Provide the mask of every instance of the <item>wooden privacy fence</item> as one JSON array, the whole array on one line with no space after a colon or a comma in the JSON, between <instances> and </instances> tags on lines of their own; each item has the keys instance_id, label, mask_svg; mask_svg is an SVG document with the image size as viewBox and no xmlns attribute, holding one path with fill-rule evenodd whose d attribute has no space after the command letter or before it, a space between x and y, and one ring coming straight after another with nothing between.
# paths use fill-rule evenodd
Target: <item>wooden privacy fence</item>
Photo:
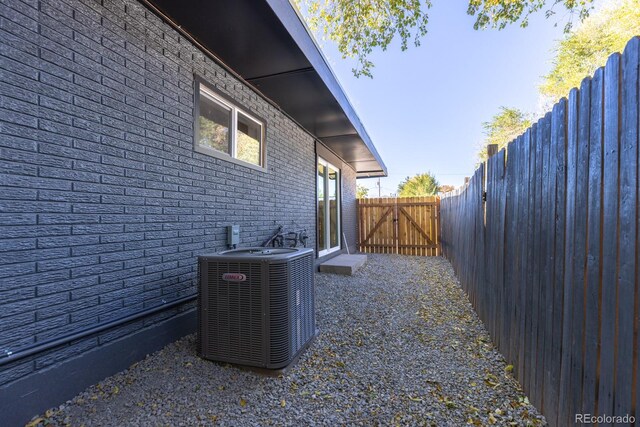
<instances>
[{"instance_id":1,"label":"wooden privacy fence","mask_svg":"<svg viewBox=\"0 0 640 427\"><path fill-rule=\"evenodd\" d=\"M360 251L372 253L387 253L411 255L434 256L439 255L439 197L433 196L431 197L392 198L379 198L357 199L357 206L359 225L359 236L358 243Z\"/></svg>"},{"instance_id":2,"label":"wooden privacy fence","mask_svg":"<svg viewBox=\"0 0 640 427\"><path fill-rule=\"evenodd\" d=\"M623 55L611 55L606 66L553 107L552 111L477 170L467 186L441 202L443 253L452 263L461 283L505 358L515 366L514 372L534 404L544 412L551 426L576 425L575 413L609 416L639 415L640 383L638 377L639 327L639 184L639 70L640 39L634 38L628 44Z\"/></svg>"}]
</instances>

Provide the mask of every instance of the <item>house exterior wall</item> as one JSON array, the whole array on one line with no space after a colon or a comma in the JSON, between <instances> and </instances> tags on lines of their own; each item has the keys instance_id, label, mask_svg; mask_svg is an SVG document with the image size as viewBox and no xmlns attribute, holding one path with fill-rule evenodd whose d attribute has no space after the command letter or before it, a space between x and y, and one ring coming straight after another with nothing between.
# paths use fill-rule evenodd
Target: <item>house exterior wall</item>
<instances>
[{"instance_id":1,"label":"house exterior wall","mask_svg":"<svg viewBox=\"0 0 640 427\"><path fill-rule=\"evenodd\" d=\"M342 170L342 230L346 239L349 249L351 253L357 252L358 225L356 199L356 174L355 170L345 163L343 163Z\"/></svg>"},{"instance_id":2,"label":"house exterior wall","mask_svg":"<svg viewBox=\"0 0 640 427\"><path fill-rule=\"evenodd\" d=\"M0 140L0 359L9 352L15 353L36 344L98 325L196 293L196 256L226 248L226 224L240 224L242 246L258 245L272 234L278 224L309 229L309 246L315 247L315 189L316 159L314 138L238 79L231 75L135 0L19 0L0 4ZM266 122L266 171L259 171L193 151L194 74L198 76ZM11 395L12 386L32 375L91 352L193 310L192 302L0 367L0 397ZM352 198L355 194L355 174L343 169L344 232L351 233Z\"/></svg>"}]
</instances>

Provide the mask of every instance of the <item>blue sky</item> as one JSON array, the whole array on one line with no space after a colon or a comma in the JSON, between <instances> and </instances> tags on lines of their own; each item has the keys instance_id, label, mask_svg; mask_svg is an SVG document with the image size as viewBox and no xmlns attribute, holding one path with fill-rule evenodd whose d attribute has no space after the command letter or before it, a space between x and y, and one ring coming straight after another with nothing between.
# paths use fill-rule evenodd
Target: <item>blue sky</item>
<instances>
[{"instance_id":1,"label":"blue sky","mask_svg":"<svg viewBox=\"0 0 640 427\"><path fill-rule=\"evenodd\" d=\"M554 26L560 18L545 19L543 11L532 18L529 27L524 29L515 24L503 30L473 30L474 18L466 14L467 0L435 1L429 13L428 33L418 48L412 47L402 53L396 44L384 52L377 52L371 57L375 64L373 80L366 77L355 78L351 72L354 62L343 60L331 42L320 42L322 49L388 168L389 177L381 179L382 195L395 193L399 182L406 177L427 171L433 172L441 184L461 185L465 177L473 173L477 148L484 138L482 124L498 112L500 106L516 107L527 112L537 112L539 103L537 88L543 75L550 71L555 41L562 38L563 21ZM370 188L370 196L377 196L377 179L365 179L358 182Z\"/></svg>"}]
</instances>

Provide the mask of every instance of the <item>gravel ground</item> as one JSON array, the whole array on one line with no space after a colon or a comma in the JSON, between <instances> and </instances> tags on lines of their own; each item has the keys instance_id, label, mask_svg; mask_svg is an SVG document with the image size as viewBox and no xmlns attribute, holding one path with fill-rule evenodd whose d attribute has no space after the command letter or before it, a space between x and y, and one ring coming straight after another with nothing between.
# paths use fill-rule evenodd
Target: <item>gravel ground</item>
<instances>
[{"instance_id":1,"label":"gravel ground","mask_svg":"<svg viewBox=\"0 0 640 427\"><path fill-rule=\"evenodd\" d=\"M317 320L321 333L296 366L283 376L269 377L200 359L195 352L195 334L185 337L124 371L89 388L69 402L40 416L43 425L102 426L179 426L212 425L234 426L373 425L461 426L466 425L545 425L544 419L526 398L501 355L495 350L484 327L477 317L458 283L448 262L440 257L417 257L386 255L370 255L367 264L352 277L317 273Z\"/></svg>"}]
</instances>

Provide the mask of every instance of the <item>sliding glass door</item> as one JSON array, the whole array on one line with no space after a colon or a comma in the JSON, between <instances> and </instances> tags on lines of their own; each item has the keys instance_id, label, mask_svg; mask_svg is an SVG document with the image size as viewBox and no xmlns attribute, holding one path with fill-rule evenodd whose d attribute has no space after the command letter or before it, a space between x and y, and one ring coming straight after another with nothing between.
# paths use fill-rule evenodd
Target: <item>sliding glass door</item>
<instances>
[{"instance_id":1,"label":"sliding glass door","mask_svg":"<svg viewBox=\"0 0 640 427\"><path fill-rule=\"evenodd\" d=\"M319 157L317 168L317 216L318 220L317 229L318 255L322 256L340 249L340 190L339 169L334 166L323 159Z\"/></svg>"}]
</instances>

